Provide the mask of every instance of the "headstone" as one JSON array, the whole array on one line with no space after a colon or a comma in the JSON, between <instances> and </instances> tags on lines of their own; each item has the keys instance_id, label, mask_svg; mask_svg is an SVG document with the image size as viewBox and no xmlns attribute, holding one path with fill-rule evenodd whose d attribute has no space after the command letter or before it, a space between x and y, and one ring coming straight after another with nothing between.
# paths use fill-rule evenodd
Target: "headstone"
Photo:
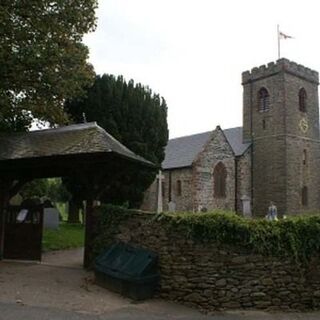
<instances>
[{"instance_id":1,"label":"headstone","mask_svg":"<svg viewBox=\"0 0 320 320\"><path fill-rule=\"evenodd\" d=\"M168 204L168 208L169 212L175 212L176 210L176 203L174 201L170 201Z\"/></svg>"},{"instance_id":2,"label":"headstone","mask_svg":"<svg viewBox=\"0 0 320 320\"><path fill-rule=\"evenodd\" d=\"M163 177L162 173L160 169L159 172L157 176L156 177L158 180L158 191L157 208L157 213L159 213L163 212L163 208L162 185L162 180L164 179L164 175Z\"/></svg>"},{"instance_id":3,"label":"headstone","mask_svg":"<svg viewBox=\"0 0 320 320\"><path fill-rule=\"evenodd\" d=\"M45 201L44 206L43 226L44 228L49 229L58 229L59 225L59 220L60 212L49 202L51 201Z\"/></svg>"},{"instance_id":4,"label":"headstone","mask_svg":"<svg viewBox=\"0 0 320 320\"><path fill-rule=\"evenodd\" d=\"M249 196L245 195L241 197L242 204L242 208L243 216L247 218L252 218L251 205L251 200Z\"/></svg>"},{"instance_id":5,"label":"headstone","mask_svg":"<svg viewBox=\"0 0 320 320\"><path fill-rule=\"evenodd\" d=\"M16 222L21 223L23 223L25 220L27 216L28 212L28 210L26 209L21 209L18 214L16 220Z\"/></svg>"}]
</instances>

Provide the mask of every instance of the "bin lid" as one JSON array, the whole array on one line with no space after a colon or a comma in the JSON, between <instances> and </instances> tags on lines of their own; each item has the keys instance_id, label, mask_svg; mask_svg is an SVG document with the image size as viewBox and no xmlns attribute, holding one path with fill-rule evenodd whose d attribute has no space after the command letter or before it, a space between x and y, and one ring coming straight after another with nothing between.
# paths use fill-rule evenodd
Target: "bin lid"
<instances>
[{"instance_id":1,"label":"bin lid","mask_svg":"<svg viewBox=\"0 0 320 320\"><path fill-rule=\"evenodd\" d=\"M124 276L127 278L136 278L151 275L156 273L155 266L157 259L157 255L154 253L148 250L131 246L127 244L121 243L117 243L112 245L109 249L104 252L97 258L95 262L96 266L100 271L108 273L117 274Z\"/></svg>"}]
</instances>

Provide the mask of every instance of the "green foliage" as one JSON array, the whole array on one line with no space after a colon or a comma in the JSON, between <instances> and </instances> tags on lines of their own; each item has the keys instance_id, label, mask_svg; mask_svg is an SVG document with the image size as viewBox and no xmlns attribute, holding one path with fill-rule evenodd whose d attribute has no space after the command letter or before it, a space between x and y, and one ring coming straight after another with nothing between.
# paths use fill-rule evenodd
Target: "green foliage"
<instances>
[{"instance_id":1,"label":"green foliage","mask_svg":"<svg viewBox=\"0 0 320 320\"><path fill-rule=\"evenodd\" d=\"M54 178L52 179L35 179L25 184L19 192L24 199L31 198L35 198L48 197L51 201L56 202L64 202L69 200L70 195L62 183L60 178Z\"/></svg>"},{"instance_id":2,"label":"green foliage","mask_svg":"<svg viewBox=\"0 0 320 320\"><path fill-rule=\"evenodd\" d=\"M21 190L19 192L24 199L33 198L40 198L47 195L48 193L49 188L49 184L48 179L35 179L25 184Z\"/></svg>"},{"instance_id":3,"label":"green foliage","mask_svg":"<svg viewBox=\"0 0 320 320\"><path fill-rule=\"evenodd\" d=\"M103 250L114 242L114 235L118 233L120 227L122 222L130 217L135 211L123 207L110 205L103 205L95 209L96 222L94 233L93 251L92 253L93 257L98 256Z\"/></svg>"},{"instance_id":4,"label":"green foliage","mask_svg":"<svg viewBox=\"0 0 320 320\"><path fill-rule=\"evenodd\" d=\"M86 62L88 55L88 49L82 42L82 37L86 33L94 30L96 21L95 12L97 5L97 0L80 0L76 1L70 0L59 1L55 0L1 0L0 9L0 122L0 131L19 131L28 129L34 117L43 121L47 121L51 124L63 123L67 120L63 110L63 103L65 99L77 96L83 93L83 87L90 84L94 76L93 67Z\"/></svg>"},{"instance_id":5,"label":"green foliage","mask_svg":"<svg viewBox=\"0 0 320 320\"><path fill-rule=\"evenodd\" d=\"M168 138L167 115L167 106L165 100L158 95L154 94L151 89L140 84L135 84L133 80L127 82L120 76L116 78L112 75L105 75L101 76L97 76L94 85L88 89L86 98L79 98L67 101L65 105L66 112L77 122L83 122L83 113L85 113L87 121L95 121L109 133L126 146L137 154L159 165L164 158L164 147L166 146ZM104 202L116 204L122 204L128 201L130 207L138 207L142 199L143 193L153 180L155 176L155 172L138 168L129 167L120 169L123 171L120 177L117 170L110 170L111 174L108 178L107 187L101 198ZM69 191L73 189L68 187Z\"/></svg>"},{"instance_id":6,"label":"green foliage","mask_svg":"<svg viewBox=\"0 0 320 320\"><path fill-rule=\"evenodd\" d=\"M320 253L320 215L294 217L283 220L276 221L258 220L249 220L239 216L232 212L218 211L207 213L166 213L159 215L155 215L150 219L149 223L161 223L163 228L165 228L169 234L178 234L202 243L214 243L221 247L225 246L234 248L238 250L260 254L268 256L286 257L298 263L307 261L309 258ZM110 243L114 234L118 232L118 228L122 221L130 217L136 211L131 211L120 207L104 206L99 209L99 220L95 245L97 253L105 243Z\"/></svg>"},{"instance_id":7,"label":"green foliage","mask_svg":"<svg viewBox=\"0 0 320 320\"><path fill-rule=\"evenodd\" d=\"M201 241L208 241L216 243L219 245L229 245L264 255L272 255L282 257L292 257L297 262L307 261L311 256L320 252L320 216L299 216L277 221L257 220L249 220L231 213L219 212L213 212L211 213L190 213L164 214L164 220L168 222L172 228L180 230L194 239Z\"/></svg>"},{"instance_id":8,"label":"green foliage","mask_svg":"<svg viewBox=\"0 0 320 320\"><path fill-rule=\"evenodd\" d=\"M56 230L44 229L43 238L43 251L55 250L59 250L75 248L84 246L84 226L77 224L72 224L60 223L59 229Z\"/></svg>"},{"instance_id":9,"label":"green foliage","mask_svg":"<svg viewBox=\"0 0 320 320\"><path fill-rule=\"evenodd\" d=\"M70 194L67 190L65 186L62 182L60 178L54 178L52 179L48 179L49 185L48 191L47 195L50 200L54 202L66 202L70 199L71 195Z\"/></svg>"}]
</instances>

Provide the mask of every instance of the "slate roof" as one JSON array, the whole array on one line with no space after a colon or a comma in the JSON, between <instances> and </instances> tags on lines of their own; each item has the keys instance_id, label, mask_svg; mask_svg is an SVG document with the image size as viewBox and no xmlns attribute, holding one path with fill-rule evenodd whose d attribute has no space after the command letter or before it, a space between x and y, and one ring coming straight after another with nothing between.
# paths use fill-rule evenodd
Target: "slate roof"
<instances>
[{"instance_id":1,"label":"slate roof","mask_svg":"<svg viewBox=\"0 0 320 320\"><path fill-rule=\"evenodd\" d=\"M57 128L34 131L23 133L0 134L0 161L6 160L25 159L44 157L97 153L114 153L129 159L151 165L152 163L137 155L123 145L94 122L71 125Z\"/></svg>"},{"instance_id":2,"label":"slate roof","mask_svg":"<svg viewBox=\"0 0 320 320\"><path fill-rule=\"evenodd\" d=\"M209 131L207 132L201 133L193 135L181 137L169 140L165 150L165 158L162 164L162 169L169 169L186 167L191 166L193 162L196 158L198 154L202 151L205 145L214 133L214 131ZM247 149L250 145L250 143L242 143L242 127L237 127L224 130L223 131L236 157L243 154Z\"/></svg>"}]
</instances>

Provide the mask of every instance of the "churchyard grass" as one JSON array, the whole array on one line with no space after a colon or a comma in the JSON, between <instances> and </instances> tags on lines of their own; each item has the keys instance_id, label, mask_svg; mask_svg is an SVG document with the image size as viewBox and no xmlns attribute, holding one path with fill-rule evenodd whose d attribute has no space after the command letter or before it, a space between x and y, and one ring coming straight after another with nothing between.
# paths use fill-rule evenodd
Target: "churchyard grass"
<instances>
[{"instance_id":1,"label":"churchyard grass","mask_svg":"<svg viewBox=\"0 0 320 320\"><path fill-rule=\"evenodd\" d=\"M84 246L84 226L80 224L69 224L61 221L59 228L56 230L44 229L43 234L43 238L42 247L43 251L58 250L68 249L80 247Z\"/></svg>"}]
</instances>

